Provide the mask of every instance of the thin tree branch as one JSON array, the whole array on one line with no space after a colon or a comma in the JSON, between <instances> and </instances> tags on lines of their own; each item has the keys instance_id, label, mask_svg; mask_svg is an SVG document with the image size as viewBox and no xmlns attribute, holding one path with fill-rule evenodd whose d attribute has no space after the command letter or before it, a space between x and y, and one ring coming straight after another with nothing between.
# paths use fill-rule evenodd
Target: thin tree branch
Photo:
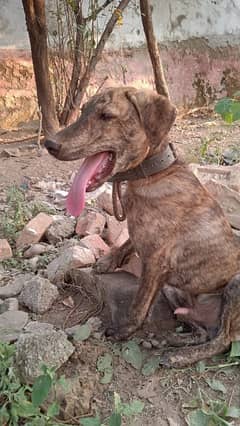
<instances>
[{"instance_id":1,"label":"thin tree branch","mask_svg":"<svg viewBox=\"0 0 240 426\"><path fill-rule=\"evenodd\" d=\"M85 19L86 23L88 21L90 21L95 17L110 4L113 3L113 0L107 0L97 9L96 9L94 13L86 17Z\"/></svg>"},{"instance_id":2,"label":"thin tree branch","mask_svg":"<svg viewBox=\"0 0 240 426\"><path fill-rule=\"evenodd\" d=\"M121 0L109 20L102 34L98 44L87 66L85 73L80 81L76 96L75 96L73 108L68 114L67 119L67 123L74 121L77 117L79 113L78 109L80 106L86 89L89 83L91 77L95 69L96 65L101 58L102 53L106 43L116 24L119 18L119 13L121 14L128 5L131 0Z\"/></svg>"},{"instance_id":3,"label":"thin tree branch","mask_svg":"<svg viewBox=\"0 0 240 426\"><path fill-rule=\"evenodd\" d=\"M148 50L152 64L153 68L156 89L158 93L165 96L169 98L169 93L160 56L160 52L154 32L152 18L152 14L150 6L148 0L140 0L140 5L141 17L144 30L147 42Z\"/></svg>"}]
</instances>

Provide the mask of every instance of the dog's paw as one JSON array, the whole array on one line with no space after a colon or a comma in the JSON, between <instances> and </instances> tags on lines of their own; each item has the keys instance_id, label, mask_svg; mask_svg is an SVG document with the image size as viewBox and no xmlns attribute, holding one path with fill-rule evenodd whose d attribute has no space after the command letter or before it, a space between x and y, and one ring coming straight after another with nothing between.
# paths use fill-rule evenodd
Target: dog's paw
<instances>
[{"instance_id":1,"label":"dog's paw","mask_svg":"<svg viewBox=\"0 0 240 426\"><path fill-rule=\"evenodd\" d=\"M117 267L117 262L112 254L111 253L108 255L104 256L96 262L94 266L93 267L94 271L98 274L100 274L114 272Z\"/></svg>"}]
</instances>

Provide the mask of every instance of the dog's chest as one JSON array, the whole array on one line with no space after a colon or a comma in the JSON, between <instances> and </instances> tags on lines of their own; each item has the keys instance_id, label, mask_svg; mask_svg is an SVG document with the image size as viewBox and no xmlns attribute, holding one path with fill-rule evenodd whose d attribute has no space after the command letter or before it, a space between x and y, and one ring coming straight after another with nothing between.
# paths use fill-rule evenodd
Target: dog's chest
<instances>
[{"instance_id":1,"label":"dog's chest","mask_svg":"<svg viewBox=\"0 0 240 426\"><path fill-rule=\"evenodd\" d=\"M129 235L135 246L138 250L139 253L143 247L150 249L154 249L160 246L169 237L172 232L171 228L171 219L169 222L169 215L166 208L165 210L161 209L161 200L158 198L148 198L144 199L142 196L137 194L133 191L127 190L124 197L123 202L128 224Z\"/></svg>"}]
</instances>

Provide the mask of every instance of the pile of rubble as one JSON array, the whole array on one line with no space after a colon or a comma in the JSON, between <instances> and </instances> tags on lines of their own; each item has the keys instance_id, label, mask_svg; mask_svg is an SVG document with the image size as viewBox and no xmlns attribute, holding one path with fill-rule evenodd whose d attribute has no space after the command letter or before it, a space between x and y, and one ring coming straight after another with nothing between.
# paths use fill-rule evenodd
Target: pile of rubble
<instances>
[{"instance_id":1,"label":"pile of rubble","mask_svg":"<svg viewBox=\"0 0 240 426\"><path fill-rule=\"evenodd\" d=\"M74 347L64 330L56 330L53 325L32 320L33 314L40 315L49 310L59 297L59 290L64 283L65 276L70 270L91 267L102 256L109 253L112 248L121 246L128 238L127 222L118 222L114 217L112 208L111 187L107 184L104 190L98 194L96 198L90 199L82 215L77 219L68 216L64 213L56 215L40 213L30 220L19 234L16 243L16 249L21 250L24 257L30 266L31 272L25 273L18 273L11 280L4 270L0 270L0 340L8 342L17 341L17 352L16 361L24 378L31 381L40 373L39 366L43 363L53 366L59 367L74 353ZM240 164L229 167L221 166L199 166L195 164L190 166L197 176L218 201L222 207L236 233L240 232ZM138 258L134 255L124 269L138 277L141 272L141 266ZM0 260L10 259L13 255L12 250L7 240L3 239L0 242ZM49 256L50 260L46 267L40 267L39 261L44 256ZM66 195L65 191L55 189L55 193L62 201Z\"/></svg>"}]
</instances>

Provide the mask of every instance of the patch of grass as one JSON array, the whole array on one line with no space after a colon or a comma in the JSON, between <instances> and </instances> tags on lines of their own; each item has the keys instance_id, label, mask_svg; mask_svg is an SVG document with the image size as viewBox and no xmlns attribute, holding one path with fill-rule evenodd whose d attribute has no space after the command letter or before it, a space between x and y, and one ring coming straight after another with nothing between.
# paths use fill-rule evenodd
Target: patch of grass
<instances>
[{"instance_id":1,"label":"patch of grass","mask_svg":"<svg viewBox=\"0 0 240 426\"><path fill-rule=\"evenodd\" d=\"M211 143L215 142L215 139L209 138L202 138L201 140L201 144L200 144L198 156L200 157L200 163L205 164L215 164L219 165L221 163L222 155L222 148L219 146L214 145Z\"/></svg>"},{"instance_id":2,"label":"patch of grass","mask_svg":"<svg viewBox=\"0 0 240 426\"><path fill-rule=\"evenodd\" d=\"M136 415L141 413L144 409L144 405L140 400L135 400L130 403L122 403L120 396L116 393L114 393L114 408L112 414L107 418L102 421L99 416L94 417L90 417L80 420L80 425L83 426L121 426L123 418L128 418Z\"/></svg>"},{"instance_id":3,"label":"patch of grass","mask_svg":"<svg viewBox=\"0 0 240 426\"><path fill-rule=\"evenodd\" d=\"M54 214L55 210L51 208L46 204L42 202L35 201L30 204L26 199L26 195L24 191L17 186L13 185L7 189L6 197L7 199L7 208L2 217L0 223L0 237L5 238L9 241L10 244L14 244L19 233L30 219L38 214L38 213L43 212L49 214Z\"/></svg>"},{"instance_id":4,"label":"patch of grass","mask_svg":"<svg viewBox=\"0 0 240 426\"><path fill-rule=\"evenodd\" d=\"M60 406L55 402L49 405L45 413L42 411L41 406L46 400L51 389L59 382L64 386L64 378L57 379L55 368L42 367L42 374L37 378L32 386L28 385L22 384L16 371L14 364L15 349L14 345L10 345L0 342L0 424L3 426L18 426L23 423L26 426L59 426L63 425L54 419L59 413Z\"/></svg>"},{"instance_id":5,"label":"patch of grass","mask_svg":"<svg viewBox=\"0 0 240 426\"><path fill-rule=\"evenodd\" d=\"M60 407L56 401L47 405L47 401L50 391L54 389L56 385L60 385L66 389L66 383L63 375L58 379L55 368L49 368L44 365L41 367L42 373L35 381L33 385L26 385L21 382L14 363L15 355L15 346L0 342L0 426L17 426L21 425L30 426L72 426L69 424L59 422L56 417L59 415ZM141 413L144 408L144 404L138 400L134 400L129 403L123 403L119 395L114 392L113 410L108 417L101 421L101 415L80 419L78 424L84 426L121 426L123 419L131 417Z\"/></svg>"},{"instance_id":6,"label":"patch of grass","mask_svg":"<svg viewBox=\"0 0 240 426\"><path fill-rule=\"evenodd\" d=\"M188 414L186 419L189 426L233 426L231 419L237 419L239 425L240 421L240 407L236 407L226 403L227 389L221 381L214 378L213 379L205 378L205 382L211 390L215 392L219 395L218 399L211 399L208 394L198 387L198 397L188 404L184 404L183 408L193 408L195 409ZM230 368L234 366L238 366L240 363L240 342L237 341L232 343L230 351L227 357L226 362L222 362L215 365L206 365L204 361L199 362L196 367L197 371L202 374L211 370L217 370L218 372L226 368ZM228 400L231 401L231 396Z\"/></svg>"}]
</instances>

